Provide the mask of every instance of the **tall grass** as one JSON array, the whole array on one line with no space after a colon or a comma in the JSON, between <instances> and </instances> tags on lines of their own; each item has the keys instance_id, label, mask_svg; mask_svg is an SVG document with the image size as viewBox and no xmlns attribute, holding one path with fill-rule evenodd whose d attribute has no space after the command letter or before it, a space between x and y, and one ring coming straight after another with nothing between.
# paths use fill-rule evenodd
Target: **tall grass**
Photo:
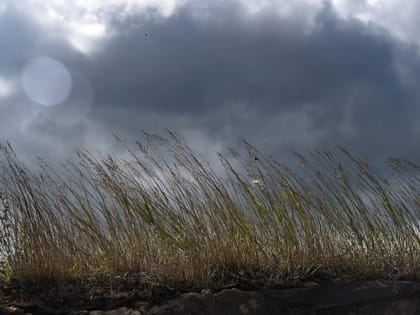
<instances>
[{"instance_id":1,"label":"tall grass","mask_svg":"<svg viewBox=\"0 0 420 315\"><path fill-rule=\"evenodd\" d=\"M205 285L243 279L276 283L298 281L317 274L335 278L420 278L420 240L419 235L420 186L419 167L407 161L393 158L387 161L393 175L386 179L365 160L353 156L343 148L339 148L341 158L337 160L330 152L315 152L305 156L296 154L305 172L298 174L284 165L262 155L250 143L244 142L248 152L246 159L231 148L229 159L219 153L223 175L218 175L206 161L173 132L168 131L168 139L145 133L143 140L133 149L126 146L130 159L116 159L108 155L100 159L87 151L79 152L77 161L66 161L58 171L41 160L38 174L22 165L10 146L2 146L0 193L2 200L0 229L3 277L22 279L61 279L139 274L163 282L183 281Z\"/></svg>"}]
</instances>

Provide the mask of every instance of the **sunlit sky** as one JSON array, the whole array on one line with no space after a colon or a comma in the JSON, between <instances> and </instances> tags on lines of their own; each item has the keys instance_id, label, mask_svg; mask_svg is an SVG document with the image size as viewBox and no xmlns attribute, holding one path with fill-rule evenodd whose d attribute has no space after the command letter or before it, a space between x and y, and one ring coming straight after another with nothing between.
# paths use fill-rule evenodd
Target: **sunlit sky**
<instances>
[{"instance_id":1,"label":"sunlit sky","mask_svg":"<svg viewBox=\"0 0 420 315\"><path fill-rule=\"evenodd\" d=\"M290 160L292 150L303 152L319 149L333 149L336 144L344 145L351 151L369 156L372 160L383 161L386 156L398 156L420 163L420 89L420 23L417 17L420 12L420 2L412 0L301 0L287 1L265 0L86 0L0 0L0 142L9 141L23 159L29 161L37 156L58 160L64 159L77 149L102 150L119 156L123 149L114 141L113 133L129 141L141 138L142 130L164 134L164 127L174 130L186 138L192 146L205 155L230 146L238 148L243 137L253 143L263 152L280 160Z\"/></svg>"}]
</instances>

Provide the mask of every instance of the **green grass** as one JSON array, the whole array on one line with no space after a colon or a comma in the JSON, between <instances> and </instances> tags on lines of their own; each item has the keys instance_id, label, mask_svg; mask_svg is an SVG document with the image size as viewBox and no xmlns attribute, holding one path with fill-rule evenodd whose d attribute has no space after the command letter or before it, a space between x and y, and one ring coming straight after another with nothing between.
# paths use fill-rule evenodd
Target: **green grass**
<instances>
[{"instance_id":1,"label":"green grass","mask_svg":"<svg viewBox=\"0 0 420 315\"><path fill-rule=\"evenodd\" d=\"M86 279L122 279L131 276L161 284L183 283L202 287L220 285L237 281L253 281L262 285L292 285L320 277L335 279L370 279L375 278L420 279L419 188L419 166L397 158L387 160L392 175L386 179L365 160L353 156L343 148L338 149L339 160L327 152L314 152L305 157L296 153L304 171L298 174L287 167L262 155L246 141L247 158L232 150L229 159L219 153L223 176L216 174L205 160L173 132L168 131L168 139L147 133L134 149L126 146L130 162L108 156L99 159L86 151L78 152L78 160L63 163L61 169L52 169L42 161L38 172L32 172L21 163L10 146L1 146L0 192L3 203L0 224L0 249L3 256L1 281L35 281L43 279L54 281L76 281Z\"/></svg>"}]
</instances>

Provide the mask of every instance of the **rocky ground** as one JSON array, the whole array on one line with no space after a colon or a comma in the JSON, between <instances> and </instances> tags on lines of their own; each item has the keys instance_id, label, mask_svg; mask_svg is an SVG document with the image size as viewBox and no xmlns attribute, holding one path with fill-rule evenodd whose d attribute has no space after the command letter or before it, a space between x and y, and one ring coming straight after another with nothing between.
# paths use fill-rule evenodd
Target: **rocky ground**
<instances>
[{"instance_id":1,"label":"rocky ground","mask_svg":"<svg viewBox=\"0 0 420 315\"><path fill-rule=\"evenodd\" d=\"M376 281L362 281L345 283L309 288L279 289L262 288L257 290L246 291L233 287L216 292L209 290L204 290L200 293L187 293L156 305L130 297L122 298L110 298L98 296L92 299L84 310L62 310L36 304L29 304L23 305L12 303L3 306L0 311L1 315L23 314L42 315L74 315L78 314L91 315L191 315L220 315L224 314L235 315L270 315L281 314L285 315L316 314L365 315L385 314L389 315L396 314L413 315L420 314L420 283L408 281L390 281L378 280Z\"/></svg>"}]
</instances>

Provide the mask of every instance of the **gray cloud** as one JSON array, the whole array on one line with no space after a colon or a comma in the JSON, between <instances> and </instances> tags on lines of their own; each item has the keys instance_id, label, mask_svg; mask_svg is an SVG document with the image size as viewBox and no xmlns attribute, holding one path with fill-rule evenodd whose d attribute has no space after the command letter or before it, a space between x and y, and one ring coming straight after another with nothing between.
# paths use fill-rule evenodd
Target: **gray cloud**
<instances>
[{"instance_id":1,"label":"gray cloud","mask_svg":"<svg viewBox=\"0 0 420 315\"><path fill-rule=\"evenodd\" d=\"M2 140L11 140L25 156L40 155L62 158L77 147L98 147L117 154L119 147L113 141L112 132L130 140L139 138L142 130L162 132L164 127L178 131L192 141L193 146L206 151L231 145L237 147L241 138L247 138L264 152L282 160L289 160L291 150L301 151L328 148L340 143L355 152L365 154L373 160L381 160L387 155L400 156L419 163L419 95L416 90L420 77L418 47L395 38L386 29L354 19L340 17L332 5L326 4L316 15L314 28L303 27L306 14L281 18L268 10L252 16L243 14L240 6L226 3L207 7L208 18L198 18L192 5L184 7L166 19L147 18L140 13L128 19L113 22L112 27L118 35L109 38L92 55L84 56L59 37L41 33L41 28L16 12L8 12L0 22L0 37L9 43L0 57L0 75L17 78L26 61L37 55L48 55L65 64L71 72L77 87L64 106L53 108L39 108L20 92L12 97L0 100ZM13 119L3 118L6 111Z\"/></svg>"}]
</instances>

